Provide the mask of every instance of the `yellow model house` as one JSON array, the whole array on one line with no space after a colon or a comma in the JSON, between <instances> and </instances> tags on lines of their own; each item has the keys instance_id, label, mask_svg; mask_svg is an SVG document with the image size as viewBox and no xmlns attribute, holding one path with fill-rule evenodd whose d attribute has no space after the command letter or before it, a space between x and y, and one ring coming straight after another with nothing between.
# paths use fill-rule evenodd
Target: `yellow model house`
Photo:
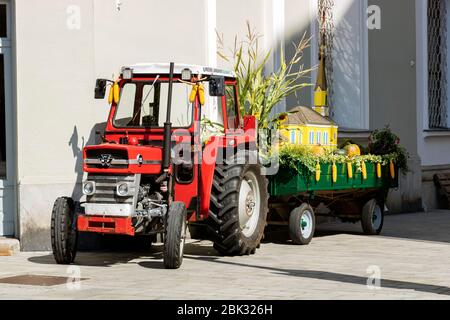
<instances>
[{"instance_id":1,"label":"yellow model house","mask_svg":"<svg viewBox=\"0 0 450 320\"><path fill-rule=\"evenodd\" d=\"M319 145L333 149L337 148L337 140L338 126L333 121L326 117L324 117L310 108L301 106L293 109L287 117L287 120L280 124L280 128L281 134L284 138L284 143L307 145L313 146L314 145Z\"/></svg>"}]
</instances>

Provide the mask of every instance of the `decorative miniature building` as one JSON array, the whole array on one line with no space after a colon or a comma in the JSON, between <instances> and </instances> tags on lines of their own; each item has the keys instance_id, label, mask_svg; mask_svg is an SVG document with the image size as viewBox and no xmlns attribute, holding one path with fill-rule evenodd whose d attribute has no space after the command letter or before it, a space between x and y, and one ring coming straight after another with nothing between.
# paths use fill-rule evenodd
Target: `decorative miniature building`
<instances>
[{"instance_id":1,"label":"decorative miniature building","mask_svg":"<svg viewBox=\"0 0 450 320\"><path fill-rule=\"evenodd\" d=\"M338 126L333 121L326 117L324 117L315 111L308 107L299 106L290 111L285 121L280 124L281 135L286 139L283 143L307 145L313 146L314 145L319 145L335 149L337 146L337 140Z\"/></svg>"}]
</instances>

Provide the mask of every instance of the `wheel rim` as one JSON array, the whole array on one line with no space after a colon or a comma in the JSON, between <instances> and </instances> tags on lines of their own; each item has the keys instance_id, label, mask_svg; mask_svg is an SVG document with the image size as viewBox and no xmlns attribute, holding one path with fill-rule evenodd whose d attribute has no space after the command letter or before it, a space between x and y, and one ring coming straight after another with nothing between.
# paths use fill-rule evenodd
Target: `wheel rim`
<instances>
[{"instance_id":1,"label":"wheel rim","mask_svg":"<svg viewBox=\"0 0 450 320\"><path fill-rule=\"evenodd\" d=\"M300 221L300 230L303 237L304 238L306 239L310 237L312 233L313 227L313 218L312 214L310 210L305 210L302 215Z\"/></svg>"},{"instance_id":2,"label":"wheel rim","mask_svg":"<svg viewBox=\"0 0 450 320\"><path fill-rule=\"evenodd\" d=\"M258 223L260 211L260 193L258 181L256 175L252 172L247 172L244 177L241 183L239 194L239 207L238 205L240 227L243 234L247 237L252 236L255 230Z\"/></svg>"},{"instance_id":3,"label":"wheel rim","mask_svg":"<svg viewBox=\"0 0 450 320\"><path fill-rule=\"evenodd\" d=\"M375 205L373 212L372 219L372 225L375 230L377 230L380 228L382 220L382 213L381 209L379 205Z\"/></svg>"}]
</instances>

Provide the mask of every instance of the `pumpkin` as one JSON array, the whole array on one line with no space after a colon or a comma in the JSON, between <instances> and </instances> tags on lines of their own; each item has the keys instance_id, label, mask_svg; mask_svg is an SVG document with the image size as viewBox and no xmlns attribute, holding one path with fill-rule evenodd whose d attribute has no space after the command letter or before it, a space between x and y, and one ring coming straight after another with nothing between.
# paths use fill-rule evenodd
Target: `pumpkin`
<instances>
[{"instance_id":1,"label":"pumpkin","mask_svg":"<svg viewBox=\"0 0 450 320\"><path fill-rule=\"evenodd\" d=\"M325 149L321 146L318 145L311 147L311 152L314 156L318 156L318 157L326 155L325 154Z\"/></svg>"},{"instance_id":2,"label":"pumpkin","mask_svg":"<svg viewBox=\"0 0 450 320\"><path fill-rule=\"evenodd\" d=\"M349 144L344 148L345 152L346 150L347 156L352 157L361 155L361 152L359 146L355 144Z\"/></svg>"}]
</instances>

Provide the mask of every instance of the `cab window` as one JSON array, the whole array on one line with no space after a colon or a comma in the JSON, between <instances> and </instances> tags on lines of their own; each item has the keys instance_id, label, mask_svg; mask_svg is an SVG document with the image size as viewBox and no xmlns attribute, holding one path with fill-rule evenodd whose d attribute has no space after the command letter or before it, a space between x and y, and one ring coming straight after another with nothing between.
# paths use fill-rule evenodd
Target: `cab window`
<instances>
[{"instance_id":1,"label":"cab window","mask_svg":"<svg viewBox=\"0 0 450 320\"><path fill-rule=\"evenodd\" d=\"M226 88L225 97L226 107L227 119L227 123L228 129L237 129L239 126L239 122L237 108L236 94L234 85L227 85Z\"/></svg>"}]
</instances>

